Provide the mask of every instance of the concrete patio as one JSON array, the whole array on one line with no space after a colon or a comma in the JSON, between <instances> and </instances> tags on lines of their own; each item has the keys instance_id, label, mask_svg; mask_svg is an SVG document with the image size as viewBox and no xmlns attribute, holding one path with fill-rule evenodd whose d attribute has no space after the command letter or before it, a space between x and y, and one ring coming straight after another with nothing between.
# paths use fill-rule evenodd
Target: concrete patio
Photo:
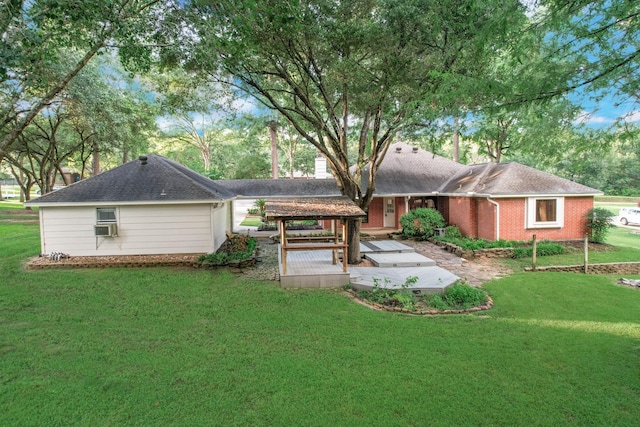
<instances>
[{"instance_id":1,"label":"concrete patio","mask_svg":"<svg viewBox=\"0 0 640 427\"><path fill-rule=\"evenodd\" d=\"M349 266L349 273L344 273L340 264L332 265L332 254L330 250L322 251L302 251L288 254L288 267L287 274L283 274L282 267L280 262L280 281L282 287L340 287L350 283L356 289L372 289L376 284L381 287L401 287L411 276L418 279L407 288L417 293L428 293L443 292L445 288L454 283L459 277L448 271L436 265L435 261L417 253L412 247L396 241L377 241L361 242L361 254L374 265L365 267Z\"/></svg>"}]
</instances>

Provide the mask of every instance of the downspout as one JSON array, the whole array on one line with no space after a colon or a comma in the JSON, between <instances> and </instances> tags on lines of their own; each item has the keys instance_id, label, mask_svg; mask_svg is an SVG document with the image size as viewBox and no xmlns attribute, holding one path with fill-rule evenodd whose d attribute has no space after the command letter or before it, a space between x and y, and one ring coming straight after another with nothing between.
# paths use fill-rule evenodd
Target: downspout
<instances>
[{"instance_id":1,"label":"downspout","mask_svg":"<svg viewBox=\"0 0 640 427\"><path fill-rule=\"evenodd\" d=\"M486 200L490 203L496 206L496 240L500 240L500 232L499 230L500 226L500 207L498 203L490 198L491 197L487 197Z\"/></svg>"}]
</instances>

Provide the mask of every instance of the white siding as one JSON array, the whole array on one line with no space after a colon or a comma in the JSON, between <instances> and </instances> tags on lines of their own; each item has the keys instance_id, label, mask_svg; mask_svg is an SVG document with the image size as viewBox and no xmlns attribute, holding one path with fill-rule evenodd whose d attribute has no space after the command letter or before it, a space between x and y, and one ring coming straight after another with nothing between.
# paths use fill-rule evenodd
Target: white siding
<instances>
[{"instance_id":1,"label":"white siding","mask_svg":"<svg viewBox=\"0 0 640 427\"><path fill-rule=\"evenodd\" d=\"M215 247L214 250L217 250L226 240L226 234L228 227L227 220L228 222L228 216L227 212L231 203L226 203L216 209L214 209L212 213L213 219L213 227L215 239L214 243Z\"/></svg>"},{"instance_id":2,"label":"white siding","mask_svg":"<svg viewBox=\"0 0 640 427\"><path fill-rule=\"evenodd\" d=\"M62 252L74 256L124 255L190 253L211 253L220 246L226 238L224 231L226 218L224 214L227 203L213 211L211 204L198 204L196 205L156 205L122 206L117 207L117 227L118 235L114 237L95 237L93 227L96 223L96 207L40 207L42 253Z\"/></svg>"}]
</instances>

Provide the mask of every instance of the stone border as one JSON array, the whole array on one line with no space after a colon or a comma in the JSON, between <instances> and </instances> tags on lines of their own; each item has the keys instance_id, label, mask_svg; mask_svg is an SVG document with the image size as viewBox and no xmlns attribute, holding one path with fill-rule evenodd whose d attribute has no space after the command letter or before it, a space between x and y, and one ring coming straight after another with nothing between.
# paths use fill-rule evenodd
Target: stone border
<instances>
[{"instance_id":1,"label":"stone border","mask_svg":"<svg viewBox=\"0 0 640 427\"><path fill-rule=\"evenodd\" d=\"M108 259L100 257L90 257L96 259L90 260L85 260L89 257L82 257L83 261L74 261L72 257L62 261L54 261L43 263L33 263L34 260L39 258L33 258L25 263L25 269L30 270L59 269L103 268L132 268L155 267L183 267L200 268L200 263L197 258L189 257L189 259L177 260L163 260L143 259L148 256L140 256L140 260L131 260L129 255L126 259Z\"/></svg>"},{"instance_id":2,"label":"stone border","mask_svg":"<svg viewBox=\"0 0 640 427\"><path fill-rule=\"evenodd\" d=\"M487 301L484 305L461 310L419 310L413 311L408 309L396 307L389 307L376 303L371 303L358 297L356 293L352 290L345 290L345 293L356 302L366 307L368 307L374 310L399 313L421 316L430 316L456 314L466 314L489 310L493 307L494 303L492 298L487 292L483 290L487 296Z\"/></svg>"},{"instance_id":3,"label":"stone border","mask_svg":"<svg viewBox=\"0 0 640 427\"><path fill-rule=\"evenodd\" d=\"M587 269L587 274L640 274L640 262L622 262L620 263L606 263L588 264ZM536 267L535 271L532 267L524 267L524 271L529 272L546 272L544 271L558 272L584 273L584 265L571 265L569 266L548 266Z\"/></svg>"}]
</instances>

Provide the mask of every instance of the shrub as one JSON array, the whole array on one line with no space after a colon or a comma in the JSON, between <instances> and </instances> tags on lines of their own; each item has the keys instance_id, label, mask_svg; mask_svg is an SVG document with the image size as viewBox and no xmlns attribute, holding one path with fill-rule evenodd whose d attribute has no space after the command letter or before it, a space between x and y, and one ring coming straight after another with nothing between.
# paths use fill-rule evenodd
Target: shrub
<instances>
[{"instance_id":1,"label":"shrub","mask_svg":"<svg viewBox=\"0 0 640 427\"><path fill-rule=\"evenodd\" d=\"M454 239L458 238L462 238L462 234L458 227L454 225L450 225L445 228L445 237Z\"/></svg>"},{"instance_id":2,"label":"shrub","mask_svg":"<svg viewBox=\"0 0 640 427\"><path fill-rule=\"evenodd\" d=\"M374 285L372 290L361 290L357 292L358 297L367 301L393 307L399 307L411 310L416 310L416 305L418 301L416 296L408 287L416 283L418 277L412 276L406 279L405 283L398 287L389 287L390 279L384 278L383 282L386 287L380 287L380 279L373 277Z\"/></svg>"},{"instance_id":3,"label":"shrub","mask_svg":"<svg viewBox=\"0 0 640 427\"><path fill-rule=\"evenodd\" d=\"M260 215L263 216L265 215L266 205L266 200L264 199L257 199L254 203L254 204L259 211Z\"/></svg>"},{"instance_id":4,"label":"shrub","mask_svg":"<svg viewBox=\"0 0 640 427\"><path fill-rule=\"evenodd\" d=\"M561 245L556 243L546 242L542 242L537 244L536 248L537 256L544 256L559 255L565 253L565 247ZM514 249L513 258L520 258L531 257L533 254L533 247L519 247Z\"/></svg>"},{"instance_id":5,"label":"shrub","mask_svg":"<svg viewBox=\"0 0 640 427\"><path fill-rule=\"evenodd\" d=\"M444 227L445 222L441 214L437 210L428 208L420 208L409 211L401 217L400 222L403 228L403 234L424 239L434 236L434 229Z\"/></svg>"},{"instance_id":6,"label":"shrub","mask_svg":"<svg viewBox=\"0 0 640 427\"><path fill-rule=\"evenodd\" d=\"M608 210L604 208L593 208L584 216L588 221L587 226L590 232L590 241L597 243L604 243L606 236L611 228L614 227L612 220L614 215Z\"/></svg>"},{"instance_id":7,"label":"shrub","mask_svg":"<svg viewBox=\"0 0 640 427\"><path fill-rule=\"evenodd\" d=\"M428 299L427 304L432 307L441 310L466 309L484 304L488 299L487 294L481 289L473 287L462 281L458 281L448 288L447 288L443 294L437 294L431 295Z\"/></svg>"},{"instance_id":8,"label":"shrub","mask_svg":"<svg viewBox=\"0 0 640 427\"><path fill-rule=\"evenodd\" d=\"M216 252L200 256L198 259L200 263L204 263L215 266L221 266L229 264L232 261L244 261L252 256L257 244L257 242L255 238L245 235L235 234L237 235L229 235L226 241Z\"/></svg>"}]
</instances>

